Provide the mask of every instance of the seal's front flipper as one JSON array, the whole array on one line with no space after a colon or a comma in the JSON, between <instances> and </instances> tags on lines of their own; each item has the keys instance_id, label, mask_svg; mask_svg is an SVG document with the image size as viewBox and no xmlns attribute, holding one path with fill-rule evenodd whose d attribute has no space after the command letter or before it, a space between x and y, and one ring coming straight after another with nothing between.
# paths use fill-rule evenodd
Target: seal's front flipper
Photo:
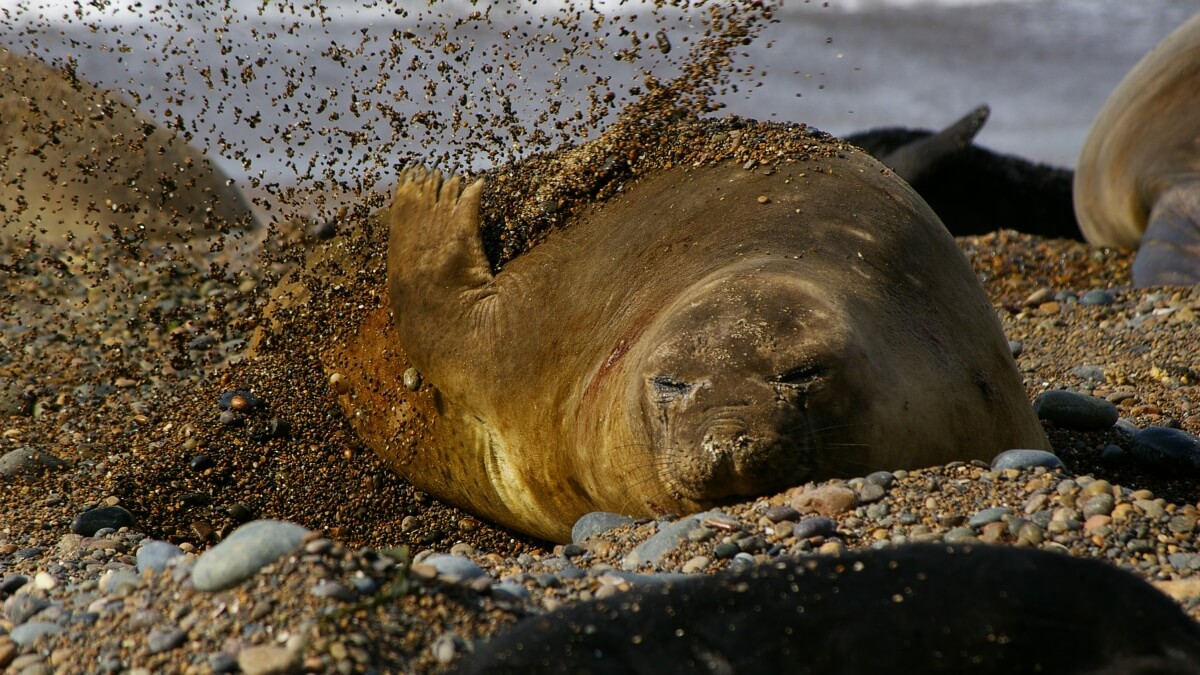
<instances>
[{"instance_id":1,"label":"seal's front flipper","mask_svg":"<svg viewBox=\"0 0 1200 675\"><path fill-rule=\"evenodd\" d=\"M478 316L477 308L483 300L494 295L494 279L485 256L479 234L479 208L483 182L479 180L467 185L457 176L444 177L440 172L418 168L403 171L392 206L388 254L388 280L389 301L402 345L413 363L440 388L451 381L453 377L437 378L435 371L459 373L470 369L469 363L477 350L467 343L469 320Z\"/></svg>"},{"instance_id":2,"label":"seal's front flipper","mask_svg":"<svg viewBox=\"0 0 1200 675\"><path fill-rule=\"evenodd\" d=\"M924 137L904 145L881 158L881 162L911 185L944 159L968 148L988 118L991 109L986 105L981 105L948 127L935 134Z\"/></svg>"},{"instance_id":3,"label":"seal's front flipper","mask_svg":"<svg viewBox=\"0 0 1200 675\"><path fill-rule=\"evenodd\" d=\"M1188 286L1200 283L1200 180L1171 185L1159 196L1149 215L1148 222L1132 267L1132 273L1135 286L1144 287L1165 285Z\"/></svg>"}]
</instances>

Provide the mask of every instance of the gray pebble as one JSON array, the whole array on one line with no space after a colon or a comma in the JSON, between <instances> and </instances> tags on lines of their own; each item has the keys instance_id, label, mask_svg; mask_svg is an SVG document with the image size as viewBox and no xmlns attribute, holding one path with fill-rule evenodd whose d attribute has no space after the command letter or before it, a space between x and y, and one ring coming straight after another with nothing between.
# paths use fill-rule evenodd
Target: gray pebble
<instances>
[{"instance_id":1,"label":"gray pebble","mask_svg":"<svg viewBox=\"0 0 1200 675\"><path fill-rule=\"evenodd\" d=\"M63 630L60 625L53 623L37 621L33 621L16 626L9 634L10 638L16 643L21 646L28 646L42 636L57 634Z\"/></svg>"},{"instance_id":2,"label":"gray pebble","mask_svg":"<svg viewBox=\"0 0 1200 675\"><path fill-rule=\"evenodd\" d=\"M837 525L834 520L821 516L817 516L804 519L796 523L792 535L798 539L806 539L817 536L828 537L835 534Z\"/></svg>"},{"instance_id":3,"label":"gray pebble","mask_svg":"<svg viewBox=\"0 0 1200 675\"><path fill-rule=\"evenodd\" d=\"M1097 515L1107 515L1111 514L1115 506L1115 498L1110 494L1098 494L1086 500L1081 507L1082 514L1085 519Z\"/></svg>"},{"instance_id":4,"label":"gray pebble","mask_svg":"<svg viewBox=\"0 0 1200 675\"><path fill-rule=\"evenodd\" d=\"M445 554L434 554L425 558L421 563L434 567L439 577L460 581L468 581L486 576L487 572L469 559L461 556Z\"/></svg>"},{"instance_id":5,"label":"gray pebble","mask_svg":"<svg viewBox=\"0 0 1200 675\"><path fill-rule=\"evenodd\" d=\"M10 595L29 582L29 578L20 574L9 574L4 577L0 584L0 595Z\"/></svg>"},{"instance_id":6,"label":"gray pebble","mask_svg":"<svg viewBox=\"0 0 1200 675\"><path fill-rule=\"evenodd\" d=\"M334 599L346 602L353 602L358 598L357 593L339 582L325 579L319 581L309 589L310 594L316 597L324 599Z\"/></svg>"},{"instance_id":7,"label":"gray pebble","mask_svg":"<svg viewBox=\"0 0 1200 675\"><path fill-rule=\"evenodd\" d=\"M159 628L151 629L147 638L147 647L150 654L155 654L175 649L183 645L186 640L187 636L186 632L173 627L168 629Z\"/></svg>"},{"instance_id":8,"label":"gray pebble","mask_svg":"<svg viewBox=\"0 0 1200 675\"><path fill-rule=\"evenodd\" d=\"M606 570L602 575L616 577L632 586L643 587L656 587L666 584L691 583L695 581L695 576L681 573L663 573L645 574L619 570Z\"/></svg>"},{"instance_id":9,"label":"gray pebble","mask_svg":"<svg viewBox=\"0 0 1200 675\"><path fill-rule=\"evenodd\" d=\"M14 624L19 625L24 623L46 608L50 606L50 602L43 598L26 594L19 594L9 597L3 604L4 615Z\"/></svg>"},{"instance_id":10,"label":"gray pebble","mask_svg":"<svg viewBox=\"0 0 1200 675\"><path fill-rule=\"evenodd\" d=\"M1109 465L1121 463L1126 459L1126 453L1124 449L1118 445L1114 444L1107 444L1101 451L1099 457L1100 461Z\"/></svg>"},{"instance_id":11,"label":"gray pebble","mask_svg":"<svg viewBox=\"0 0 1200 675\"><path fill-rule=\"evenodd\" d=\"M1101 383L1105 381L1105 368L1095 365L1082 365L1074 368L1069 372L1081 379L1095 383Z\"/></svg>"},{"instance_id":12,"label":"gray pebble","mask_svg":"<svg viewBox=\"0 0 1200 675\"><path fill-rule=\"evenodd\" d=\"M137 574L130 570L121 569L108 571L100 578L99 587L102 594L109 595L125 595L137 588L141 583L141 579Z\"/></svg>"},{"instance_id":13,"label":"gray pebble","mask_svg":"<svg viewBox=\"0 0 1200 675\"><path fill-rule=\"evenodd\" d=\"M860 504L869 504L877 501L883 498L886 494L886 489L882 486L876 483L870 482L865 482L858 491L859 501Z\"/></svg>"},{"instance_id":14,"label":"gray pebble","mask_svg":"<svg viewBox=\"0 0 1200 675\"><path fill-rule=\"evenodd\" d=\"M753 555L744 552L740 552L734 556L729 565L729 570L734 571L738 571L750 569L756 565Z\"/></svg>"},{"instance_id":15,"label":"gray pebble","mask_svg":"<svg viewBox=\"0 0 1200 675\"><path fill-rule=\"evenodd\" d=\"M1168 562L1178 570L1200 570L1200 554L1192 553L1176 553L1168 555Z\"/></svg>"},{"instance_id":16,"label":"gray pebble","mask_svg":"<svg viewBox=\"0 0 1200 675\"><path fill-rule=\"evenodd\" d=\"M12 559L15 561L20 561L38 557L43 554L43 549L40 547L30 547L18 550L12 554Z\"/></svg>"},{"instance_id":17,"label":"gray pebble","mask_svg":"<svg viewBox=\"0 0 1200 675\"><path fill-rule=\"evenodd\" d=\"M965 527L959 527L947 531L943 536L943 541L947 543L974 543L978 542L978 538L972 529Z\"/></svg>"},{"instance_id":18,"label":"gray pebble","mask_svg":"<svg viewBox=\"0 0 1200 675\"><path fill-rule=\"evenodd\" d=\"M1112 427L1117 421L1119 416L1116 406L1104 399L1063 390L1051 390L1043 393L1036 397L1033 404L1034 410L1039 419L1050 421L1060 428L1082 431L1104 430Z\"/></svg>"},{"instance_id":19,"label":"gray pebble","mask_svg":"<svg viewBox=\"0 0 1200 675\"><path fill-rule=\"evenodd\" d=\"M1130 448L1130 453L1134 459L1143 464L1166 471L1183 471L1189 473L1200 472L1200 439L1184 431L1166 427L1152 426L1142 430L1133 436Z\"/></svg>"},{"instance_id":20,"label":"gray pebble","mask_svg":"<svg viewBox=\"0 0 1200 675\"><path fill-rule=\"evenodd\" d=\"M643 565L656 565L669 553L677 548L687 537L690 531L698 527L703 518L718 512L713 511L686 517L668 525L628 553L622 560L622 567L627 570L633 570Z\"/></svg>"},{"instance_id":21,"label":"gray pebble","mask_svg":"<svg viewBox=\"0 0 1200 675\"><path fill-rule=\"evenodd\" d=\"M210 654L207 660L209 666L214 673L226 673L235 671L237 667L237 661L234 656L225 652Z\"/></svg>"},{"instance_id":22,"label":"gray pebble","mask_svg":"<svg viewBox=\"0 0 1200 675\"><path fill-rule=\"evenodd\" d=\"M736 544L728 542L722 542L724 543L719 543L713 547L713 554L718 559L730 559L737 555L740 551L739 547Z\"/></svg>"},{"instance_id":23,"label":"gray pebble","mask_svg":"<svg viewBox=\"0 0 1200 675\"><path fill-rule=\"evenodd\" d=\"M781 504L768 507L764 514L767 519L774 523L785 521L794 521L798 519L800 515L796 509L786 504Z\"/></svg>"},{"instance_id":24,"label":"gray pebble","mask_svg":"<svg viewBox=\"0 0 1200 675\"><path fill-rule=\"evenodd\" d=\"M993 459L991 466L994 470L1013 469L1021 469L1037 467L1044 467L1052 469L1065 467L1062 462L1056 455L1046 451L1029 449L1013 449L1002 452Z\"/></svg>"},{"instance_id":25,"label":"gray pebble","mask_svg":"<svg viewBox=\"0 0 1200 675\"><path fill-rule=\"evenodd\" d=\"M866 483L878 485L885 489L889 489L893 483L896 477L892 472L886 471L877 471L867 475L864 479Z\"/></svg>"},{"instance_id":26,"label":"gray pebble","mask_svg":"<svg viewBox=\"0 0 1200 675\"><path fill-rule=\"evenodd\" d=\"M1140 428L1132 421L1126 418L1121 418L1114 424L1114 430L1117 431L1130 438L1140 431Z\"/></svg>"},{"instance_id":27,"label":"gray pebble","mask_svg":"<svg viewBox=\"0 0 1200 675\"><path fill-rule=\"evenodd\" d=\"M490 590L492 595L501 599L507 599L515 601L522 601L530 599L529 591L522 585L510 580L506 580L493 585Z\"/></svg>"},{"instance_id":28,"label":"gray pebble","mask_svg":"<svg viewBox=\"0 0 1200 675\"><path fill-rule=\"evenodd\" d=\"M1008 343L1009 348L1012 355L1015 358L1019 356L1023 353L1023 343L1018 340L1009 340Z\"/></svg>"},{"instance_id":29,"label":"gray pebble","mask_svg":"<svg viewBox=\"0 0 1200 675\"><path fill-rule=\"evenodd\" d=\"M578 545L588 538L621 526L632 524L634 520L627 516L606 512L591 512L579 518L572 527L572 542Z\"/></svg>"},{"instance_id":30,"label":"gray pebble","mask_svg":"<svg viewBox=\"0 0 1200 675\"><path fill-rule=\"evenodd\" d=\"M166 569L170 561L174 558L184 555L184 551L177 546L166 541L148 540L139 547L136 554L136 568L139 575L147 570L160 572Z\"/></svg>"},{"instance_id":31,"label":"gray pebble","mask_svg":"<svg viewBox=\"0 0 1200 675\"><path fill-rule=\"evenodd\" d=\"M130 527L134 525L134 518L131 512L120 506L113 505L95 508L83 512L76 516L72 522L70 528L73 533L85 536L93 536L100 530L106 528L120 529L122 527Z\"/></svg>"},{"instance_id":32,"label":"gray pebble","mask_svg":"<svg viewBox=\"0 0 1200 675\"><path fill-rule=\"evenodd\" d=\"M67 461L45 452L31 448L19 448L0 456L0 476L9 478L40 473L48 470L64 468L69 465Z\"/></svg>"},{"instance_id":33,"label":"gray pebble","mask_svg":"<svg viewBox=\"0 0 1200 675\"><path fill-rule=\"evenodd\" d=\"M1079 302L1084 305L1102 306L1107 305L1112 305L1115 301L1115 296L1111 293L1105 290L1096 289L1087 291L1079 298Z\"/></svg>"},{"instance_id":34,"label":"gray pebble","mask_svg":"<svg viewBox=\"0 0 1200 675\"><path fill-rule=\"evenodd\" d=\"M980 511L970 518L967 523L968 527L978 528L993 522L997 522L1001 520L1006 516L1010 516L1013 514L1012 510L1006 507L992 507Z\"/></svg>"},{"instance_id":35,"label":"gray pebble","mask_svg":"<svg viewBox=\"0 0 1200 675\"><path fill-rule=\"evenodd\" d=\"M291 522L275 520L258 520L239 527L224 540L202 555L196 562L192 570L192 584L199 591L219 591L233 586L250 577L262 567L273 562L283 555L298 550L309 530Z\"/></svg>"}]
</instances>

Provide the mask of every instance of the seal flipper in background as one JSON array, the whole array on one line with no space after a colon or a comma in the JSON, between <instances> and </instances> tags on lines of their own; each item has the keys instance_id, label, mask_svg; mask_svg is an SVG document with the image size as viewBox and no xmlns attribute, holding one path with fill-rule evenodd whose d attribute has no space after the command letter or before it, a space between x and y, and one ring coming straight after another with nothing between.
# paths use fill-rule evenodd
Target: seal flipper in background
<instances>
[{"instance_id":1,"label":"seal flipper in background","mask_svg":"<svg viewBox=\"0 0 1200 675\"><path fill-rule=\"evenodd\" d=\"M1200 211L1200 180L1174 184L1162 192L1149 213L1147 225L1131 270L1136 283L1141 286L1167 285L1188 286L1195 284L1200 275Z\"/></svg>"},{"instance_id":2,"label":"seal flipper in background","mask_svg":"<svg viewBox=\"0 0 1200 675\"><path fill-rule=\"evenodd\" d=\"M941 131L904 144L880 157L880 161L911 185L915 184L932 171L943 161L969 148L990 114L990 108L986 105L981 105L950 126Z\"/></svg>"},{"instance_id":3,"label":"seal flipper in background","mask_svg":"<svg viewBox=\"0 0 1200 675\"><path fill-rule=\"evenodd\" d=\"M978 235L1003 229L1012 229L1044 237L1082 240L1072 201L1073 172L982 148L970 142L986 119L986 106L981 106L941 132L898 128L875 129L846 136L846 140L864 149L890 167L922 196L954 236Z\"/></svg>"},{"instance_id":4,"label":"seal flipper in background","mask_svg":"<svg viewBox=\"0 0 1200 675\"><path fill-rule=\"evenodd\" d=\"M582 603L529 619L483 645L454 671L461 674L546 673L832 673L872 675L879 673L1117 673L1200 674L1200 628L1173 601L1136 576L1103 562L1039 550L999 546L912 545L829 556L784 559L740 573L697 577L660 584L648 582L609 599Z\"/></svg>"}]
</instances>

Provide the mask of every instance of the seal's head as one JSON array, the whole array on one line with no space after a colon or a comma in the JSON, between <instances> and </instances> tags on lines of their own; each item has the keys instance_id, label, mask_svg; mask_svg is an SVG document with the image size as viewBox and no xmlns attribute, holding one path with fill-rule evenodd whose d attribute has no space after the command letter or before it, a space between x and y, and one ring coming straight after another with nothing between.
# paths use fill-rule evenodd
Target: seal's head
<instances>
[{"instance_id":1,"label":"seal's head","mask_svg":"<svg viewBox=\"0 0 1200 675\"><path fill-rule=\"evenodd\" d=\"M670 309L647 343L651 345L631 386L641 387L641 413L656 456L656 471L671 500L683 506L700 506L738 497L766 494L810 479L825 470L827 452L856 453L840 441L851 436L844 428L862 388L864 354L855 346L853 332L820 289L797 275L755 268L733 275L719 275L693 288Z\"/></svg>"}]
</instances>

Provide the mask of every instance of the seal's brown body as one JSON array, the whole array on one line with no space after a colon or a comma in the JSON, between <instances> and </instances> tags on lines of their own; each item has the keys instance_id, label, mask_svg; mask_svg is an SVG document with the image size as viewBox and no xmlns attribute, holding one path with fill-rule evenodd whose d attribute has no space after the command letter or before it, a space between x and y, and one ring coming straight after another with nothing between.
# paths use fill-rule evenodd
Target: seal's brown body
<instances>
[{"instance_id":1,"label":"seal's brown body","mask_svg":"<svg viewBox=\"0 0 1200 675\"><path fill-rule=\"evenodd\" d=\"M1189 285L1200 282L1200 14L1196 15L1157 45L1123 79L1096 116L1080 156L1074 183L1075 208L1080 227L1089 243L1139 249L1132 271L1136 285Z\"/></svg>"},{"instance_id":2,"label":"seal's brown body","mask_svg":"<svg viewBox=\"0 0 1200 675\"><path fill-rule=\"evenodd\" d=\"M480 245L478 223L479 182L464 188L459 179L416 171L403 176L394 202L388 260L390 297L400 344L437 394L431 441L407 456L401 469L415 485L496 522L542 537L564 541L574 520L588 511L605 510L635 515L692 511L722 501L767 493L812 479L991 457L1006 448L1047 448L1043 431L1032 413L996 317L969 266L934 214L909 187L863 153L849 151L838 157L781 165L766 173L732 164L660 170L627 187L624 193L585 211L575 222L492 275Z\"/></svg>"}]
</instances>

